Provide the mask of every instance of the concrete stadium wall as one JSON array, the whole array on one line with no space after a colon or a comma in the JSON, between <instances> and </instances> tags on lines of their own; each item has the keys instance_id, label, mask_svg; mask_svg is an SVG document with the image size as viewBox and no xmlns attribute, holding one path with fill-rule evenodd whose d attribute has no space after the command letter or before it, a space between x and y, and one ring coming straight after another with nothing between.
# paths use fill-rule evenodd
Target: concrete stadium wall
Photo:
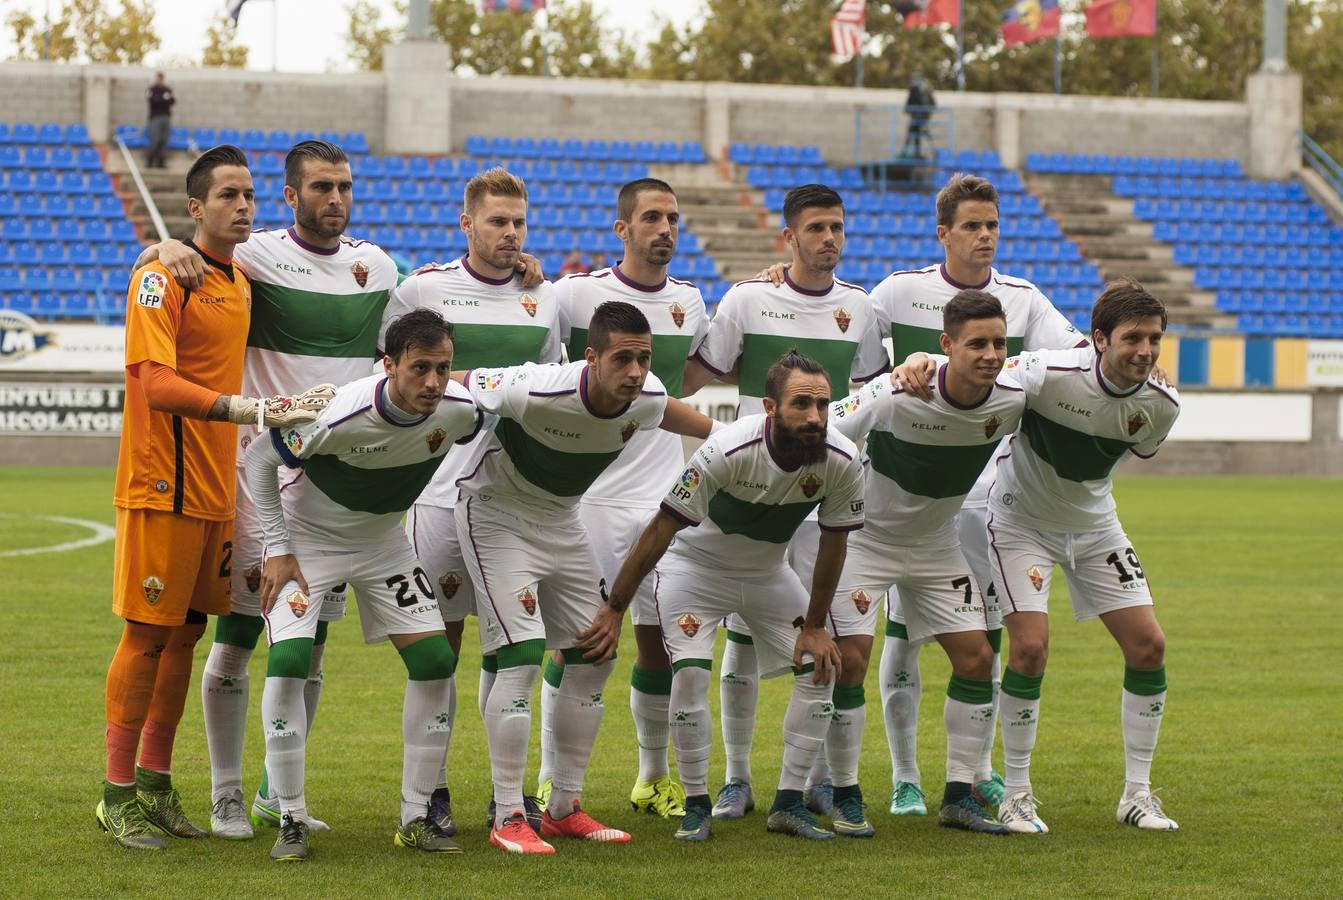
<instances>
[{"instance_id":1,"label":"concrete stadium wall","mask_svg":"<svg viewBox=\"0 0 1343 900\"><path fill-rule=\"evenodd\" d=\"M432 44L390 47L388 72L361 74L300 74L208 69L172 70L167 74L179 97L173 123L182 126L364 131L375 152L454 152L473 134L700 142L712 156L731 143L817 143L828 161L843 165L854 160L855 112L869 109L864 155L872 155L885 142L879 111L901 109L905 91L790 86L518 77L460 78L447 75ZM1008 166L1019 166L1031 152L1077 152L1237 159L1256 172L1256 131L1282 131L1282 92L1255 90L1255 103L1274 106L1275 116L1257 115L1249 103L1024 94L939 92L938 102L952 113L958 149L998 149ZM154 71L143 67L81 66L35 62L0 64L0 90L6 98L0 121L86 122L95 140L105 140L118 124L144 121L143 91ZM1299 160L1280 158L1275 163L1280 178L1299 167ZM397 103L408 97L426 102Z\"/></svg>"}]
</instances>

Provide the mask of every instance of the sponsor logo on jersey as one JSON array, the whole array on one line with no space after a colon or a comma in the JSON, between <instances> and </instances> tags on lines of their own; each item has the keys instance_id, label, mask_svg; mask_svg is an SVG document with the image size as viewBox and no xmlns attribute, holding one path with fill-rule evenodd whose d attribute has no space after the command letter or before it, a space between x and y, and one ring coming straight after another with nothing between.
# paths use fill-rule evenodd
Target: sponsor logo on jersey
<instances>
[{"instance_id":1,"label":"sponsor logo on jersey","mask_svg":"<svg viewBox=\"0 0 1343 900\"><path fill-rule=\"evenodd\" d=\"M310 605L309 597L296 587L283 598L296 618L302 618L307 611Z\"/></svg>"},{"instance_id":2,"label":"sponsor logo on jersey","mask_svg":"<svg viewBox=\"0 0 1343 900\"><path fill-rule=\"evenodd\" d=\"M842 333L847 333L851 321L851 317L843 307L841 307L835 310L833 314L837 325Z\"/></svg>"},{"instance_id":3,"label":"sponsor logo on jersey","mask_svg":"<svg viewBox=\"0 0 1343 900\"><path fill-rule=\"evenodd\" d=\"M1128 417L1126 425L1128 436L1135 436L1148 422L1147 416L1143 411L1139 410Z\"/></svg>"},{"instance_id":4,"label":"sponsor logo on jersey","mask_svg":"<svg viewBox=\"0 0 1343 900\"><path fill-rule=\"evenodd\" d=\"M167 277L160 273L151 271L145 273L142 277L142 281L137 296L137 305L151 309L161 308L167 287Z\"/></svg>"},{"instance_id":5,"label":"sponsor logo on jersey","mask_svg":"<svg viewBox=\"0 0 1343 900\"><path fill-rule=\"evenodd\" d=\"M1003 424L1002 420L998 415L993 415L984 422L983 427L986 438L992 438Z\"/></svg>"},{"instance_id":6,"label":"sponsor logo on jersey","mask_svg":"<svg viewBox=\"0 0 1343 900\"><path fill-rule=\"evenodd\" d=\"M478 388L484 390L495 390L499 388L503 381L503 373L496 371L481 371L476 373L476 380Z\"/></svg>"},{"instance_id":7,"label":"sponsor logo on jersey","mask_svg":"<svg viewBox=\"0 0 1343 900\"><path fill-rule=\"evenodd\" d=\"M253 566L248 568L244 572L244 577L248 590L252 592L258 592L261 580L261 566Z\"/></svg>"},{"instance_id":8,"label":"sponsor logo on jersey","mask_svg":"<svg viewBox=\"0 0 1343 900\"><path fill-rule=\"evenodd\" d=\"M854 413L861 405L860 395L854 394L839 402L838 417L842 417Z\"/></svg>"},{"instance_id":9,"label":"sponsor logo on jersey","mask_svg":"<svg viewBox=\"0 0 1343 900\"><path fill-rule=\"evenodd\" d=\"M362 260L357 260L350 266L350 270L358 286L362 288L366 287L370 271L370 267Z\"/></svg>"},{"instance_id":10,"label":"sponsor logo on jersey","mask_svg":"<svg viewBox=\"0 0 1343 900\"><path fill-rule=\"evenodd\" d=\"M678 328L682 328L685 318L685 309L678 302L672 302L669 306L670 315L674 323Z\"/></svg>"},{"instance_id":11,"label":"sponsor logo on jersey","mask_svg":"<svg viewBox=\"0 0 1343 900\"><path fill-rule=\"evenodd\" d=\"M168 493L170 486L166 480L160 479L155 482L155 490L160 493Z\"/></svg>"},{"instance_id":12,"label":"sponsor logo on jersey","mask_svg":"<svg viewBox=\"0 0 1343 900\"><path fill-rule=\"evenodd\" d=\"M866 615L871 605L872 600L870 595L863 589L859 589L851 592L851 598L860 615Z\"/></svg>"},{"instance_id":13,"label":"sponsor logo on jersey","mask_svg":"<svg viewBox=\"0 0 1343 900\"><path fill-rule=\"evenodd\" d=\"M638 419L632 419L623 425L621 429L620 436L622 443L627 443L634 435L637 431L640 423Z\"/></svg>"},{"instance_id":14,"label":"sponsor logo on jersey","mask_svg":"<svg viewBox=\"0 0 1343 900\"><path fill-rule=\"evenodd\" d=\"M524 588L517 596L518 601L528 615L535 615L537 604L537 599L535 593L529 588Z\"/></svg>"},{"instance_id":15,"label":"sponsor logo on jersey","mask_svg":"<svg viewBox=\"0 0 1343 900\"><path fill-rule=\"evenodd\" d=\"M1044 583L1044 574L1038 566L1032 565L1027 571L1027 576L1036 591L1042 590Z\"/></svg>"},{"instance_id":16,"label":"sponsor logo on jersey","mask_svg":"<svg viewBox=\"0 0 1343 900\"><path fill-rule=\"evenodd\" d=\"M808 498L814 497L820 489L823 483L821 478L815 474L809 472L800 479L799 485L804 495Z\"/></svg>"},{"instance_id":17,"label":"sponsor logo on jersey","mask_svg":"<svg viewBox=\"0 0 1343 900\"><path fill-rule=\"evenodd\" d=\"M702 626L702 620L693 614L687 613L678 618L677 623L686 636L694 638Z\"/></svg>"},{"instance_id":18,"label":"sponsor logo on jersey","mask_svg":"<svg viewBox=\"0 0 1343 900\"><path fill-rule=\"evenodd\" d=\"M690 492L694 492L700 484L702 479L702 475L699 470L692 466L685 469L679 479L680 485Z\"/></svg>"},{"instance_id":19,"label":"sponsor logo on jersey","mask_svg":"<svg viewBox=\"0 0 1343 900\"><path fill-rule=\"evenodd\" d=\"M38 324L25 314L9 310L0 310L0 360L9 361L21 359L42 349L46 346L52 344L53 333L39 330Z\"/></svg>"},{"instance_id":20,"label":"sponsor logo on jersey","mask_svg":"<svg viewBox=\"0 0 1343 900\"><path fill-rule=\"evenodd\" d=\"M425 439L431 454L437 453L447 436L447 432L442 428L436 428L430 434L426 435Z\"/></svg>"},{"instance_id":21,"label":"sponsor logo on jersey","mask_svg":"<svg viewBox=\"0 0 1343 900\"><path fill-rule=\"evenodd\" d=\"M445 599L451 599L458 591L463 583L463 579L460 573L456 572L447 572L438 579L439 585Z\"/></svg>"},{"instance_id":22,"label":"sponsor logo on jersey","mask_svg":"<svg viewBox=\"0 0 1343 900\"><path fill-rule=\"evenodd\" d=\"M520 304L530 317L535 317L538 305L536 299L530 293L523 293L519 299Z\"/></svg>"},{"instance_id":23,"label":"sponsor logo on jersey","mask_svg":"<svg viewBox=\"0 0 1343 900\"><path fill-rule=\"evenodd\" d=\"M156 576L151 575L142 581L142 589L146 600L151 606L157 603L162 593L166 586L162 580Z\"/></svg>"},{"instance_id":24,"label":"sponsor logo on jersey","mask_svg":"<svg viewBox=\"0 0 1343 900\"><path fill-rule=\"evenodd\" d=\"M303 438L300 432L294 429L288 429L283 436L283 442L286 446L293 454L297 454L302 451L304 444Z\"/></svg>"}]
</instances>

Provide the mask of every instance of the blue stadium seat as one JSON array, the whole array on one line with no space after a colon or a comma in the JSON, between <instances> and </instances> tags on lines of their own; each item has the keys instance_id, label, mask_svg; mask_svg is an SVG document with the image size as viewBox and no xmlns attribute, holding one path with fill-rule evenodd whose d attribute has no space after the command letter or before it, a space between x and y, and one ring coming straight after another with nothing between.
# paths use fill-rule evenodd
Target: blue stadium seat
<instances>
[{"instance_id":1,"label":"blue stadium seat","mask_svg":"<svg viewBox=\"0 0 1343 900\"><path fill-rule=\"evenodd\" d=\"M276 152L287 152L293 143L292 136L290 132L286 130L276 130L269 133L266 138L266 145L265 149Z\"/></svg>"},{"instance_id":2,"label":"blue stadium seat","mask_svg":"<svg viewBox=\"0 0 1343 900\"><path fill-rule=\"evenodd\" d=\"M54 145L62 144L64 140L61 126L54 123L42 123L37 130L36 141L41 144Z\"/></svg>"},{"instance_id":3,"label":"blue stadium seat","mask_svg":"<svg viewBox=\"0 0 1343 900\"><path fill-rule=\"evenodd\" d=\"M605 140L590 140L585 143L585 155L589 159L606 162L612 160L610 145Z\"/></svg>"},{"instance_id":4,"label":"blue stadium seat","mask_svg":"<svg viewBox=\"0 0 1343 900\"><path fill-rule=\"evenodd\" d=\"M520 159L534 159L540 156L539 148L536 139L529 137L520 137L513 142L512 151L513 156Z\"/></svg>"},{"instance_id":5,"label":"blue stadium seat","mask_svg":"<svg viewBox=\"0 0 1343 900\"><path fill-rule=\"evenodd\" d=\"M182 127L175 127L170 129L167 147L172 150L181 151L185 151L189 149L189 133L187 129Z\"/></svg>"},{"instance_id":6,"label":"blue stadium seat","mask_svg":"<svg viewBox=\"0 0 1343 900\"><path fill-rule=\"evenodd\" d=\"M489 155L496 157L505 157L512 156L514 151L514 144L512 138L505 136L495 136L490 139L489 144Z\"/></svg>"},{"instance_id":7,"label":"blue stadium seat","mask_svg":"<svg viewBox=\"0 0 1343 900\"><path fill-rule=\"evenodd\" d=\"M109 230L105 221L101 219L88 219L81 224L79 231L81 238L86 241L95 242L107 239L109 235Z\"/></svg>"},{"instance_id":8,"label":"blue stadium seat","mask_svg":"<svg viewBox=\"0 0 1343 900\"><path fill-rule=\"evenodd\" d=\"M346 132L341 140L340 145L347 153L358 154L365 154L369 153L369 146L366 137L363 132Z\"/></svg>"},{"instance_id":9,"label":"blue stadium seat","mask_svg":"<svg viewBox=\"0 0 1343 900\"><path fill-rule=\"evenodd\" d=\"M740 143L730 144L728 157L729 161L735 164L742 165L750 165L756 162L754 150L751 145Z\"/></svg>"},{"instance_id":10,"label":"blue stadium seat","mask_svg":"<svg viewBox=\"0 0 1343 900\"><path fill-rule=\"evenodd\" d=\"M558 140L553 138L544 138L537 144L538 154L540 158L552 160L559 160L565 156Z\"/></svg>"},{"instance_id":11,"label":"blue stadium seat","mask_svg":"<svg viewBox=\"0 0 1343 900\"><path fill-rule=\"evenodd\" d=\"M70 198L63 194L53 194L47 198L46 205L46 214L51 217L56 218L70 218L73 214L73 209Z\"/></svg>"},{"instance_id":12,"label":"blue stadium seat","mask_svg":"<svg viewBox=\"0 0 1343 900\"><path fill-rule=\"evenodd\" d=\"M242 133L239 129L233 128L219 128L216 133L216 138L217 144L227 144L242 147Z\"/></svg>"},{"instance_id":13,"label":"blue stadium seat","mask_svg":"<svg viewBox=\"0 0 1343 900\"><path fill-rule=\"evenodd\" d=\"M49 159L49 164L52 169L59 170L70 170L76 168L76 163L74 150L61 146L52 148Z\"/></svg>"},{"instance_id":14,"label":"blue stadium seat","mask_svg":"<svg viewBox=\"0 0 1343 900\"><path fill-rule=\"evenodd\" d=\"M37 142L37 127L32 123L13 123L11 130L11 139L13 143L20 144L31 144Z\"/></svg>"},{"instance_id":15,"label":"blue stadium seat","mask_svg":"<svg viewBox=\"0 0 1343 900\"><path fill-rule=\"evenodd\" d=\"M258 129L248 129L241 134L240 141L241 148L249 152L254 153L263 151L267 149L267 137L265 132Z\"/></svg>"},{"instance_id":16,"label":"blue stadium seat","mask_svg":"<svg viewBox=\"0 0 1343 900\"><path fill-rule=\"evenodd\" d=\"M703 148L699 143L691 142L682 143L681 154L682 160L687 163L698 164L703 164L707 162L707 157Z\"/></svg>"},{"instance_id":17,"label":"blue stadium seat","mask_svg":"<svg viewBox=\"0 0 1343 900\"><path fill-rule=\"evenodd\" d=\"M295 131L292 136L292 142L295 144L306 141L317 140L318 136L315 132L308 130ZM335 143L339 143L337 140Z\"/></svg>"},{"instance_id":18,"label":"blue stadium seat","mask_svg":"<svg viewBox=\"0 0 1343 900\"><path fill-rule=\"evenodd\" d=\"M220 143L217 139L217 131L213 128L205 127L191 129L190 138L200 150L208 149Z\"/></svg>"},{"instance_id":19,"label":"blue stadium seat","mask_svg":"<svg viewBox=\"0 0 1343 900\"><path fill-rule=\"evenodd\" d=\"M561 149L561 158L565 158L573 160L585 160L589 158L586 152L584 143L580 140L574 139L568 139L563 142Z\"/></svg>"},{"instance_id":20,"label":"blue stadium seat","mask_svg":"<svg viewBox=\"0 0 1343 900\"><path fill-rule=\"evenodd\" d=\"M76 152L75 159L75 168L86 171L96 171L101 170L102 166L101 159L96 148L90 147L82 147Z\"/></svg>"},{"instance_id":21,"label":"blue stadium seat","mask_svg":"<svg viewBox=\"0 0 1343 900\"><path fill-rule=\"evenodd\" d=\"M23 153L23 165L29 169L46 168L49 163L49 155L48 151L45 147L33 146L28 146Z\"/></svg>"},{"instance_id":22,"label":"blue stadium seat","mask_svg":"<svg viewBox=\"0 0 1343 900\"><path fill-rule=\"evenodd\" d=\"M610 142L610 158L615 161L628 162L634 160L633 148L630 142L621 140Z\"/></svg>"},{"instance_id":23,"label":"blue stadium seat","mask_svg":"<svg viewBox=\"0 0 1343 900\"><path fill-rule=\"evenodd\" d=\"M391 179L400 179L405 178L408 173L408 168L407 163L404 157L396 156L388 156L383 158L384 170L384 175Z\"/></svg>"},{"instance_id":24,"label":"blue stadium seat","mask_svg":"<svg viewBox=\"0 0 1343 900\"><path fill-rule=\"evenodd\" d=\"M464 147L465 151L469 154L477 156L489 154L489 142L488 138L478 135L472 135L467 138Z\"/></svg>"}]
</instances>

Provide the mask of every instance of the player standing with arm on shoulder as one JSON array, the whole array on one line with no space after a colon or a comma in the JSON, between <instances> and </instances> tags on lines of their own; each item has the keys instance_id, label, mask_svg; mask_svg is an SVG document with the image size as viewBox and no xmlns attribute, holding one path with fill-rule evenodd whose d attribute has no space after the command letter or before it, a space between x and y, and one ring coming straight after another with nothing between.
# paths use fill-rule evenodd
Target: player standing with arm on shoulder
<instances>
[{"instance_id":1,"label":"player standing with arm on shoulder","mask_svg":"<svg viewBox=\"0 0 1343 900\"><path fill-rule=\"evenodd\" d=\"M626 184L619 191L614 229L625 247L623 258L610 268L564 278L555 284L562 329L571 348L587 347L591 315L604 300L620 299L640 309L651 324L653 344L652 370L672 396L680 396L687 360L698 350L708 332L708 318L701 292L691 283L668 277L667 270L676 248L680 221L678 201L670 184L646 177ZM608 467L584 495L579 509L607 584L613 584L620 565L637 536L656 511L669 483L685 459L679 436L658 430L635 434L617 462ZM669 774L667 760L670 741L668 711L672 674L653 604L651 577L640 584L631 613L639 653L631 674L630 704L639 750L639 772L629 798L633 807L669 818L683 814L684 790ZM563 658L556 653L544 666L541 709L542 759L538 797L547 798L554 754L553 733L554 702L563 676Z\"/></svg>"},{"instance_id":2,"label":"player standing with arm on shoulder","mask_svg":"<svg viewBox=\"0 0 1343 900\"><path fill-rule=\"evenodd\" d=\"M718 431L696 451L629 555L597 622L583 637L583 646L614 649L619 622L639 583L657 566L655 597L657 611L673 663L672 730L679 769L687 790L686 812L674 837L695 843L710 838L712 816L708 791L710 728L707 696L717 624L725 615L737 615L750 626L760 653L760 676L771 677L792 670L794 683L783 726L783 767L767 829L819 841L835 835L819 826L804 802L803 787L832 719L831 692L841 659L824 625L845 556L847 532L863 526L862 468L853 442L826 427L831 388L824 366L791 350L772 366L766 379L763 415L749 415ZM810 593L785 561L787 546L801 523L818 507L821 533ZM613 620L617 627L613 636L604 624Z\"/></svg>"},{"instance_id":3,"label":"player standing with arm on shoulder","mask_svg":"<svg viewBox=\"0 0 1343 900\"><path fill-rule=\"evenodd\" d=\"M430 796L440 775L448 734L449 682L457 660L443 631L433 588L405 536L400 520L452 445L473 438L485 420L462 387L449 379L453 356L453 327L432 310L419 310L400 317L388 331L384 372L344 385L318 420L306 427L270 430L249 446L244 463L264 535L266 555L261 588L262 611L266 618L270 660L262 703L268 769L283 818L270 858L279 861L302 861L309 855L304 778L307 736L304 691L321 607L331 586L347 583L354 588L367 641L389 635L408 673L402 712L403 754L400 825L394 836L395 845L430 852L458 852L461 848L428 817ZM291 480L282 497L277 467L302 468L305 478Z\"/></svg>"},{"instance_id":4,"label":"player standing with arm on shoulder","mask_svg":"<svg viewBox=\"0 0 1343 900\"><path fill-rule=\"evenodd\" d=\"M205 261L206 275L198 290L182 290L159 263L138 268L131 279L127 307L126 406L114 494L117 517L112 610L126 621L106 683L107 776L96 819L122 846L159 851L167 846L151 828L177 837L200 838L208 834L187 821L170 778L172 747L188 689L194 649L209 615L227 613L234 508L236 424L311 422L331 395L324 390L267 400L241 396L244 347L252 295L244 272L232 263L234 248L249 238L255 206L251 176L242 150L225 144L207 151L193 164L186 178L188 211L195 222L195 235L187 245Z\"/></svg>"},{"instance_id":5,"label":"player standing with arm on shoulder","mask_svg":"<svg viewBox=\"0 0 1343 900\"><path fill-rule=\"evenodd\" d=\"M762 278L736 284L718 305L706 342L687 368L684 391L687 396L713 378L737 370L740 396L739 416L762 411L763 388L769 368L790 347L822 364L835 390L846 393L849 380L865 383L888 369L889 363L879 334L876 310L863 289L835 278L845 242L845 212L841 196L825 185L809 184L792 189L785 198L783 235L792 253L792 266L777 286ZM715 807L715 818L741 818L755 806L751 786L750 753L758 694L755 654L747 626L736 617L730 619L720 679L722 732L728 770ZM811 580L820 529L812 518L800 526L789 548L789 562L805 583ZM829 778L819 766L814 781L828 788Z\"/></svg>"},{"instance_id":6,"label":"player standing with arm on shoulder","mask_svg":"<svg viewBox=\"0 0 1343 900\"><path fill-rule=\"evenodd\" d=\"M1023 354L1014 368L1028 398L1021 428L999 459L991 491L987 531L994 582L1001 586L1011 654L1002 681L1001 717L1006 783L998 818L1015 831L1044 834L1048 829L1039 817L1028 771L1040 715L1040 692L1048 651L1048 596L1054 565L1062 566L1077 620L1100 619L1121 649L1125 664L1121 708L1127 782L1115 816L1121 823L1152 830L1176 830L1150 788L1150 771L1166 700L1165 638L1154 614L1152 595L1137 555L1118 518L1112 494L1112 471L1129 453L1147 459L1156 453L1179 415L1178 394L1152 380L1168 318L1163 304L1134 280L1110 282L1091 311L1093 348Z\"/></svg>"}]
</instances>

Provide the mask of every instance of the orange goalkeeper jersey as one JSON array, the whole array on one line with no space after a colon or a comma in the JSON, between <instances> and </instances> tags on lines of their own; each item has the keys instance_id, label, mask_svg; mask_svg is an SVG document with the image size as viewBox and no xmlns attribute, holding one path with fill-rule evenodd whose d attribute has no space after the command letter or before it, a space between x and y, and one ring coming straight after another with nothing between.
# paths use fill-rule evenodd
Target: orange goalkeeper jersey
<instances>
[{"instance_id":1,"label":"orange goalkeeper jersey","mask_svg":"<svg viewBox=\"0 0 1343 900\"><path fill-rule=\"evenodd\" d=\"M226 520L234 517L237 433L235 424L189 418L149 409L136 366L148 360L173 368L181 378L223 395L240 393L252 297L247 277L238 266L216 260L196 248L208 264L205 282L200 289L187 291L156 261L136 271L129 284L126 320L126 391L114 500L117 507L165 510L207 520Z\"/></svg>"}]
</instances>

